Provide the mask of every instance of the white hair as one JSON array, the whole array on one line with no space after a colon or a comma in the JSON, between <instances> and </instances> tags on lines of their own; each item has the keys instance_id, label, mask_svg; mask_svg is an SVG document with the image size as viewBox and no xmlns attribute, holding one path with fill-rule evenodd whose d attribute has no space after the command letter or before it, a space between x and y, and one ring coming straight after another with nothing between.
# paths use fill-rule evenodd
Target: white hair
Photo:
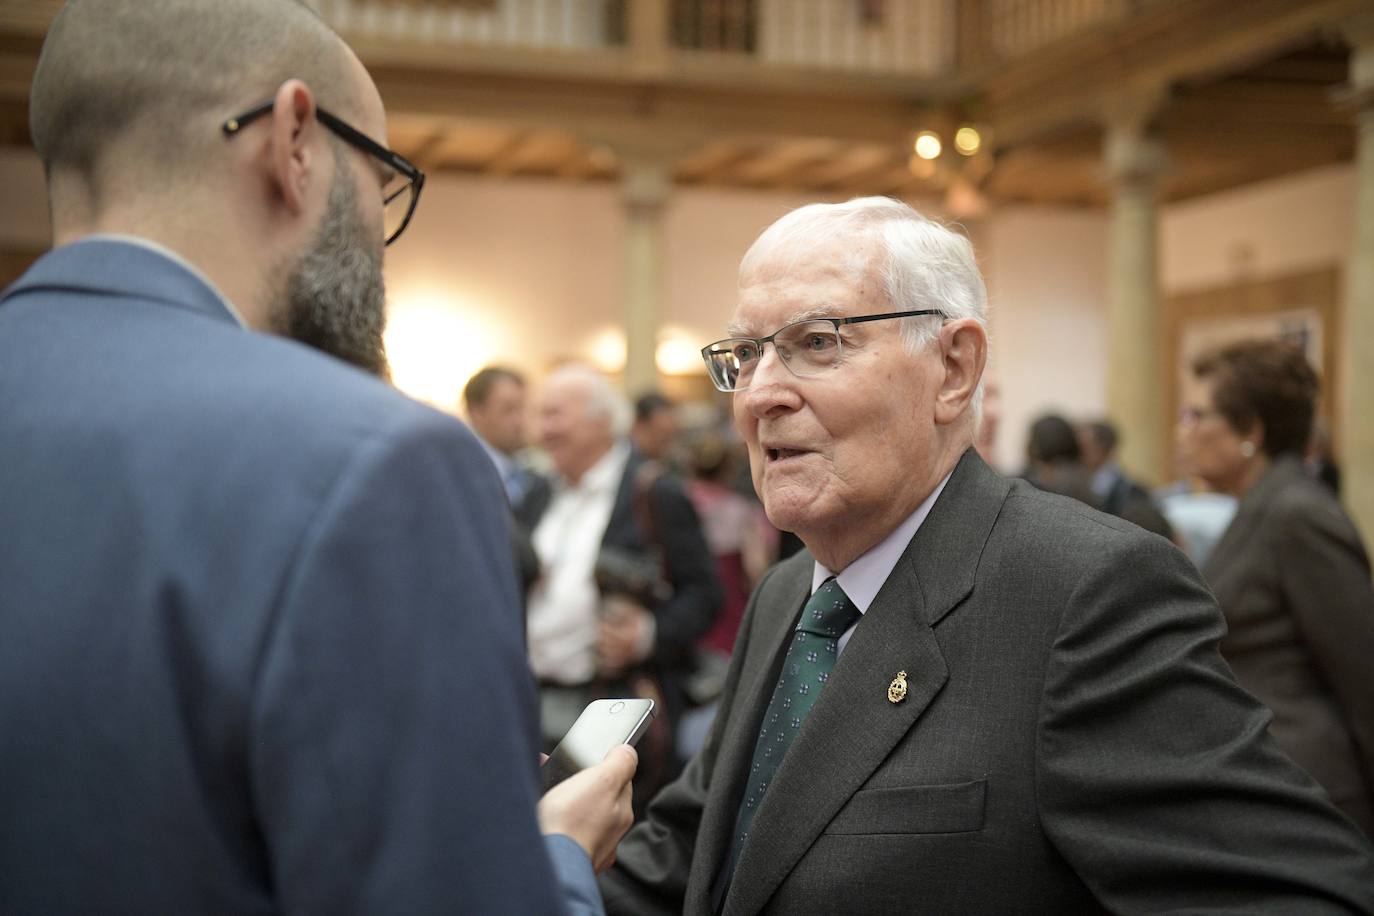
<instances>
[{"instance_id":1,"label":"white hair","mask_svg":"<svg viewBox=\"0 0 1374 916\"><path fill-rule=\"evenodd\" d=\"M612 435L617 438L626 435L630 429L633 412L628 400L599 372L589 366L577 363L567 363L556 368L545 378L545 384L560 382L572 382L585 393L588 420L605 420Z\"/></svg>"},{"instance_id":2,"label":"white hair","mask_svg":"<svg viewBox=\"0 0 1374 916\"><path fill-rule=\"evenodd\" d=\"M973 318L986 326L987 292L968 238L924 216L903 202L883 197L865 197L838 204L811 204L792 211L766 229L745 254L739 270L742 279L764 263L788 254L794 264L816 249L855 233L867 233L879 243L879 261L855 249L850 266L858 278L875 271L893 311L940 309L951 319ZM916 318L903 321L905 338L914 349L936 338L939 324L931 319Z\"/></svg>"},{"instance_id":3,"label":"white hair","mask_svg":"<svg viewBox=\"0 0 1374 916\"><path fill-rule=\"evenodd\" d=\"M787 266L801 262L820 248L858 234L868 235L879 244L876 258L860 246L844 247L856 281L876 273L892 311L939 309L950 319L972 318L987 326L987 292L968 238L923 215L905 203L887 197L863 197L840 204L810 204L792 211L768 227L747 251L740 264L741 283L763 264L785 257ZM902 320L902 337L913 354L937 339L941 323L930 316ZM975 420L980 412L983 388L981 378L972 403Z\"/></svg>"}]
</instances>

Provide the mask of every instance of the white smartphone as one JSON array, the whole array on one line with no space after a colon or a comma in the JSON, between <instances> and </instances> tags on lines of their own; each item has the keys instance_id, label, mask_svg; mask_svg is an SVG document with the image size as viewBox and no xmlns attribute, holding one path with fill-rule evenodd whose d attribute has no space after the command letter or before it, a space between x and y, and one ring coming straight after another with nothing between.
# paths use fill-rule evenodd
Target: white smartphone
<instances>
[{"instance_id":1,"label":"white smartphone","mask_svg":"<svg viewBox=\"0 0 1374 916\"><path fill-rule=\"evenodd\" d=\"M540 769L544 791L585 768L600 763L612 747L621 744L635 745L647 730L654 716L654 701L649 699L628 698L595 700L586 707Z\"/></svg>"}]
</instances>

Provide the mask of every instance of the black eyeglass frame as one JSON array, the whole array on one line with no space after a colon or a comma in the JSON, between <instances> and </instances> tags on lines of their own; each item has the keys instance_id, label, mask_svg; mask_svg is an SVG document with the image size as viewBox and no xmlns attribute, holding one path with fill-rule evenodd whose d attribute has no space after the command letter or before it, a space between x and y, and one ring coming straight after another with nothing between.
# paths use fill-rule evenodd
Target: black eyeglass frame
<instances>
[{"instance_id":1,"label":"black eyeglass frame","mask_svg":"<svg viewBox=\"0 0 1374 916\"><path fill-rule=\"evenodd\" d=\"M400 236L408 225L416 208L425 180L424 173L405 158L381 145L322 107L316 106L315 110L317 119L343 140L379 160L408 180L409 184L384 199L384 207L409 187L414 188L406 213L397 229L386 238L384 244L388 246ZM232 136L244 127L272 111L274 107L274 100L269 100L223 122L222 131L227 136Z\"/></svg>"},{"instance_id":2,"label":"black eyeglass frame","mask_svg":"<svg viewBox=\"0 0 1374 916\"><path fill-rule=\"evenodd\" d=\"M713 353L728 353L729 349L718 349L723 344L733 341L746 341L755 344L762 360L764 344L772 343L778 335L799 324L821 321L830 323L834 326L837 338L840 326L891 319L927 316L938 316L943 320L949 320L949 316L941 309L923 309L906 311L839 318L824 316L798 319L785 325L767 337L761 338L737 337L724 338L703 348L700 352L713 382L719 390L727 393L744 390L747 386L727 389L721 387L711 369ZM782 359L783 363L796 375L788 360Z\"/></svg>"}]
</instances>

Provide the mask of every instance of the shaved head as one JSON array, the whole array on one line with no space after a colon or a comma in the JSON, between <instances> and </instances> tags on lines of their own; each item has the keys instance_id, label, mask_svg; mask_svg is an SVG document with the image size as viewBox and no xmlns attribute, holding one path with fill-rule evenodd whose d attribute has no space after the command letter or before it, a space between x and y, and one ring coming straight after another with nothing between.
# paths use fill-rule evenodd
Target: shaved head
<instances>
[{"instance_id":1,"label":"shaved head","mask_svg":"<svg viewBox=\"0 0 1374 916\"><path fill-rule=\"evenodd\" d=\"M356 107L344 43L302 2L287 0L69 0L49 30L32 85L30 111L32 137L51 184L56 178L79 178L97 208L108 192L133 181L144 187L192 178L222 139L217 124L248 106L270 98L279 85L294 76L309 84L322 104L346 115Z\"/></svg>"},{"instance_id":2,"label":"shaved head","mask_svg":"<svg viewBox=\"0 0 1374 916\"><path fill-rule=\"evenodd\" d=\"M93 232L127 234L161 243L201 269L250 326L301 341L379 375L385 375L382 186L377 165L320 124L314 115L324 107L364 132L385 139L385 111L367 71L346 44L301 0L68 0L49 30L31 89L31 129L47 175L55 241L63 243ZM272 109L248 139L226 138L221 125L267 101Z\"/></svg>"}]
</instances>

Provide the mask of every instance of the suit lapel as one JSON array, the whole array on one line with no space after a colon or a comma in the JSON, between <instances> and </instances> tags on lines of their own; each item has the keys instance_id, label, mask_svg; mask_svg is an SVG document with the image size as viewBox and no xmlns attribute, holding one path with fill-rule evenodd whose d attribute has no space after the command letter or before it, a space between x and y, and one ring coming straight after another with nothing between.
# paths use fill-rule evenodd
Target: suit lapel
<instances>
[{"instance_id":1,"label":"suit lapel","mask_svg":"<svg viewBox=\"0 0 1374 916\"><path fill-rule=\"evenodd\" d=\"M1010 486L968 450L939 499L861 621L761 804L726 900L725 914L751 914L759 911L837 813L889 755L939 693L949 676L934 627L970 593L983 547ZM731 726L730 759L720 761L731 781L729 799L737 805L739 788L750 765L758 723L767 704L802 594L794 605L787 624L768 635L780 646L764 679L756 685L747 716ZM907 695L897 704L888 699L888 686L899 671L906 671Z\"/></svg>"}]
</instances>

